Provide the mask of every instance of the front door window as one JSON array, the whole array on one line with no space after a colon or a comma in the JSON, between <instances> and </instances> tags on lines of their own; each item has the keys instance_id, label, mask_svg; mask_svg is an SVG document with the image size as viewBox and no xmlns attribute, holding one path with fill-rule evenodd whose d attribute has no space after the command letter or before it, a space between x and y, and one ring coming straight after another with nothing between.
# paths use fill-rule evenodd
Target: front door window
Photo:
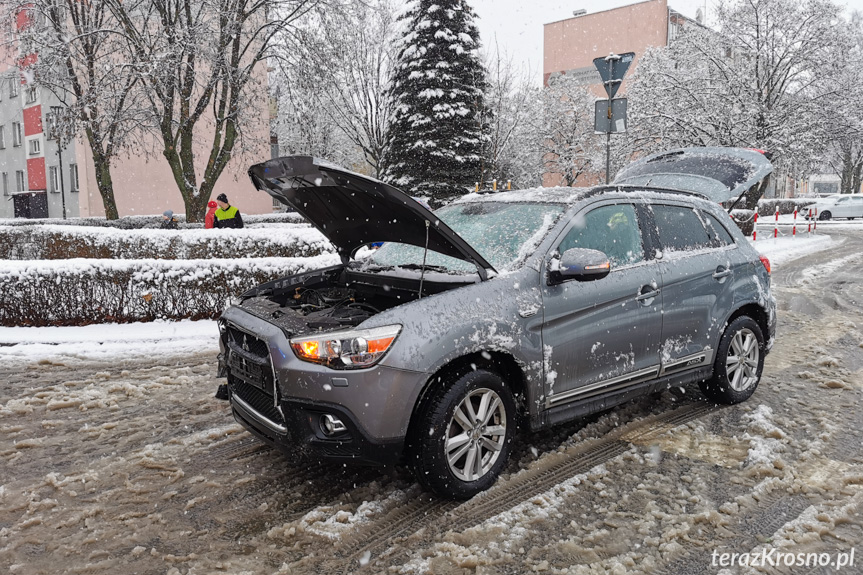
<instances>
[{"instance_id":1,"label":"front door window","mask_svg":"<svg viewBox=\"0 0 863 575\"><path fill-rule=\"evenodd\" d=\"M644 250L634 208L629 203L599 207L582 216L576 216L574 224L562 241L559 247L560 253L572 248L584 248L598 250L606 254L612 263L612 269L644 261Z\"/></svg>"}]
</instances>

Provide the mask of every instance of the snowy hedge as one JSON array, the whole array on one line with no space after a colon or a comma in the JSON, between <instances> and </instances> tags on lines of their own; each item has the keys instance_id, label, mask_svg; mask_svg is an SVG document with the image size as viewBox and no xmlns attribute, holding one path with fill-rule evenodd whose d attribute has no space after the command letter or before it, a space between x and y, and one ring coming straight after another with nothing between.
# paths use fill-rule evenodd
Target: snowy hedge
<instances>
[{"instance_id":1,"label":"snowy hedge","mask_svg":"<svg viewBox=\"0 0 863 575\"><path fill-rule=\"evenodd\" d=\"M259 229L223 230L190 229L186 230L123 230L111 228L46 225L24 226L0 226L0 259L38 259L54 260L76 258L115 259L198 259L252 257L289 257L312 256L332 251L333 247L323 235L307 224L294 223Z\"/></svg>"},{"instance_id":2,"label":"snowy hedge","mask_svg":"<svg viewBox=\"0 0 863 575\"><path fill-rule=\"evenodd\" d=\"M758 203L758 209L759 217L765 216L774 215L778 207L780 215L793 214L794 210L798 209L799 213L803 211L803 207L815 203L819 198L774 198L772 199L761 199Z\"/></svg>"},{"instance_id":3,"label":"snowy hedge","mask_svg":"<svg viewBox=\"0 0 863 575\"><path fill-rule=\"evenodd\" d=\"M338 263L338 257L331 253L309 258L276 258L213 260L96 260L79 259L64 261L0 261L0 325L11 326L83 325L95 323L145 321L159 319L216 318L224 308L227 300L262 282Z\"/></svg>"},{"instance_id":4,"label":"snowy hedge","mask_svg":"<svg viewBox=\"0 0 863 575\"><path fill-rule=\"evenodd\" d=\"M103 217L70 218L66 220L62 220L54 218L46 219L28 219L22 218L6 219L0 218L0 226L64 225L69 226L104 227L122 229L150 229L159 228L163 220L162 215L125 216L116 220L107 220ZM244 222L247 225L282 223L296 223L305 222L304 218L296 212L280 212L276 213L252 215L242 214ZM174 216L178 221L181 229L205 228L203 223L186 223L184 214L179 213Z\"/></svg>"},{"instance_id":5,"label":"snowy hedge","mask_svg":"<svg viewBox=\"0 0 863 575\"><path fill-rule=\"evenodd\" d=\"M744 235L748 236L752 234L755 225L754 220L754 210L740 209L733 209L730 215Z\"/></svg>"}]
</instances>

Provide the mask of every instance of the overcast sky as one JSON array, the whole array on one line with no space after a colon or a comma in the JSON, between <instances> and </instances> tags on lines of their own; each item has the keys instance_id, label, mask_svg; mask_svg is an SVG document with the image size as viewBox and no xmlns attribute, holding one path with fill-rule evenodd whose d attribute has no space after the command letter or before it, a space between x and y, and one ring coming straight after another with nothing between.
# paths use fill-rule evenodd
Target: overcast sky
<instances>
[{"instance_id":1,"label":"overcast sky","mask_svg":"<svg viewBox=\"0 0 863 575\"><path fill-rule=\"evenodd\" d=\"M478 15L478 25L483 45L487 48L493 46L496 41L502 52L508 54L516 64L529 68L538 86L542 78L543 25L571 17L574 10L585 9L590 13L636 3L632 0L533 0L529 2L522 0L467 0ZM673 9L687 16L694 18L699 7L706 8L708 25L712 16L713 0L669 0L668 4ZM863 11L863 0L839 0L840 4L846 5L850 9Z\"/></svg>"}]
</instances>

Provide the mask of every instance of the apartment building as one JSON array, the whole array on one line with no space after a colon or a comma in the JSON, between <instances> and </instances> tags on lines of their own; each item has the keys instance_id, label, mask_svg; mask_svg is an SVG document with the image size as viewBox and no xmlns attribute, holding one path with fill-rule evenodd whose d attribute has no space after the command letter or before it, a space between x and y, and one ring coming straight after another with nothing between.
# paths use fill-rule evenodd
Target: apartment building
<instances>
[{"instance_id":1,"label":"apartment building","mask_svg":"<svg viewBox=\"0 0 863 575\"><path fill-rule=\"evenodd\" d=\"M64 142L60 150L50 131L52 107L63 105L51 91L40 86L26 69L38 58L38 54L23 54L9 42L0 47L0 199L0 218L62 218L64 209L67 217L105 216L104 205L97 186L91 151L83 133L79 133L69 142ZM137 215L159 215L167 209L184 214L185 206L166 160L159 153L120 156L111 168L116 205L120 216ZM272 199L252 186L247 175L248 165L269 159L270 153L269 115L266 90L257 90L249 96L248 104L260 111L244 129L243 153L238 149L216 184L212 198L223 192L243 213L269 213L273 211ZM215 129L202 121L198 139L202 147L197 151L200 164L199 177L208 158L207 148ZM17 30L29 24L29 19L23 10L15 19ZM265 87L267 74L262 70L261 74ZM159 142L154 141L153 149L158 150Z\"/></svg>"}]
</instances>

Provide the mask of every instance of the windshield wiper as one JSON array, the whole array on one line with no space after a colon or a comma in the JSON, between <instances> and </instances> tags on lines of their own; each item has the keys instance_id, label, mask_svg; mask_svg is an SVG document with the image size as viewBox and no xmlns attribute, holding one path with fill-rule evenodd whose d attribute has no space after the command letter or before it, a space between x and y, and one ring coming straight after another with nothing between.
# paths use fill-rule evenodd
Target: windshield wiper
<instances>
[{"instance_id":1,"label":"windshield wiper","mask_svg":"<svg viewBox=\"0 0 863 575\"><path fill-rule=\"evenodd\" d=\"M410 263L411 264L401 264L396 267L407 269L422 269L435 271L447 273L454 271L444 266L426 264L426 265Z\"/></svg>"}]
</instances>

